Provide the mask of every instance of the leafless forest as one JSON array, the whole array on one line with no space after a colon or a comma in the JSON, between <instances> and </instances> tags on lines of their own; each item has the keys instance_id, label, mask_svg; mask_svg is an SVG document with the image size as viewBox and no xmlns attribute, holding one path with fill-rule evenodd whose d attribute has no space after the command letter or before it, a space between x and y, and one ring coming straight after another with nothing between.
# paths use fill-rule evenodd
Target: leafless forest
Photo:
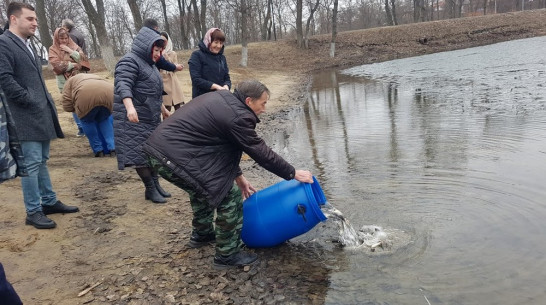
<instances>
[{"instance_id":1,"label":"leafless forest","mask_svg":"<svg viewBox=\"0 0 546 305\"><path fill-rule=\"evenodd\" d=\"M107 67L115 64L114 58L127 52L135 35L142 25L142 21L147 18L154 18L160 23L161 29L167 31L172 37L175 49L190 49L196 46L209 27L219 27L226 32L229 44L242 44L244 49L248 42L294 38L301 47L306 47L308 36L332 33L332 44L335 44L336 32L428 21L542 8L546 8L546 0L158 0L21 0L33 4L36 8L40 26L35 45L37 51L43 55L52 43L52 34L65 18L71 18L87 38L89 55L93 58L102 57ZM0 23L5 24L7 20L5 13L7 5L11 0L3 0L0 4Z\"/></svg>"}]
</instances>

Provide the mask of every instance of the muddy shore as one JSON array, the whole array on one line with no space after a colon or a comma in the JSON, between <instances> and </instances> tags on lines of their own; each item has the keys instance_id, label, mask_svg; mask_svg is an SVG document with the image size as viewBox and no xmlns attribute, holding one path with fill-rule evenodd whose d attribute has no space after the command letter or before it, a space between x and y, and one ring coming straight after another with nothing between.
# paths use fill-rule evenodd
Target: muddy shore
<instances>
[{"instance_id":1,"label":"muddy shore","mask_svg":"<svg viewBox=\"0 0 546 305\"><path fill-rule=\"evenodd\" d=\"M54 187L61 201L80 206L81 212L73 215L51 215L59 226L53 230L37 230L24 224L25 215L19 179L0 185L2 212L0 218L0 259L10 280L26 304L323 304L328 288L330 270L343 267L343 262L328 262L330 251L342 251L337 249L318 249L290 243L271 249L254 249L260 255L260 262L248 270L217 271L211 268L214 248L188 249L184 246L191 230L191 211L186 193L165 182L165 188L173 194L166 205L157 205L143 199L143 187L134 170L118 171L114 158L93 158L86 138L77 138L71 114L64 112L58 103L58 113L66 138L52 142L49 167ZM268 112L261 117L260 134L284 132L285 121L290 119L289 111L304 101L312 72L324 69L339 68L400 58L483 45L510 40L546 35L546 10L531 11L433 22L339 33L336 58L329 58L329 36L311 37L309 50L297 49L293 40L249 44L249 67L238 67L241 54L241 46L228 46L225 52L234 82L249 78L258 78L273 91ZM247 178L258 190L280 180L245 157L241 166ZM188 71L184 70L178 76L183 86L186 97L190 97L191 84ZM60 96L50 72L45 71L48 86L57 102ZM92 70L108 78L100 62L94 61ZM180 51L179 58L185 63L192 51ZM90 287L94 287L79 298L79 293ZM303 257L298 255L302 250L309 254Z\"/></svg>"}]
</instances>

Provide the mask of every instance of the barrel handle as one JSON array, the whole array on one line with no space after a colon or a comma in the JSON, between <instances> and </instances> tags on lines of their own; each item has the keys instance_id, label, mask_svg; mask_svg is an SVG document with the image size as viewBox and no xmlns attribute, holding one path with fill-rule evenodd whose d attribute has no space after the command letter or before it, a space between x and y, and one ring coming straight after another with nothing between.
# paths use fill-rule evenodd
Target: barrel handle
<instances>
[{"instance_id":1,"label":"barrel handle","mask_svg":"<svg viewBox=\"0 0 546 305\"><path fill-rule=\"evenodd\" d=\"M307 220L305 216L306 209L305 205L301 204L298 204L297 207L297 213L302 215L304 221L307 222Z\"/></svg>"}]
</instances>

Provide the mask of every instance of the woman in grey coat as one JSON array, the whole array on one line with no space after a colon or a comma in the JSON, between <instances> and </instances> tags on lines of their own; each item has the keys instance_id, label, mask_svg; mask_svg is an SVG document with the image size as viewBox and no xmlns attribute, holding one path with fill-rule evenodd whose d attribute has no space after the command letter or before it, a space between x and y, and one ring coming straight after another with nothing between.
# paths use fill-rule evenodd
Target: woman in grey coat
<instances>
[{"instance_id":1,"label":"woman in grey coat","mask_svg":"<svg viewBox=\"0 0 546 305\"><path fill-rule=\"evenodd\" d=\"M155 128L160 124L162 113L164 118L168 117L169 113L163 105L162 99L163 87L162 78L155 64L160 57L165 43L158 33L144 26L134 39L131 50L116 64L115 77L114 105L113 110L115 143L118 167L121 171L126 167L134 167L142 180L146 188L145 199L158 203L166 202L165 197L171 196L159 186L157 174L153 172L147 161L146 155L141 150L142 145Z\"/></svg>"}]
</instances>

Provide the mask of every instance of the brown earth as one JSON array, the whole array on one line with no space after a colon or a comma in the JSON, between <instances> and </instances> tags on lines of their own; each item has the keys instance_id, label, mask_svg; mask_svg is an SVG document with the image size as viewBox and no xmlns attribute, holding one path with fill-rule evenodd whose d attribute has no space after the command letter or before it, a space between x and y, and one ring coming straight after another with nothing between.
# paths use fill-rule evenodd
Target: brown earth
<instances>
[{"instance_id":1,"label":"brown earth","mask_svg":"<svg viewBox=\"0 0 546 305\"><path fill-rule=\"evenodd\" d=\"M80 206L81 213L69 215L51 215L59 226L53 230L37 230L24 224L25 215L19 179L0 185L2 211L0 219L0 260L4 265L8 277L26 304L287 304L323 304L328 287L328 272L323 265L297 255L298 251L310 250L289 243L276 248L255 250L260 256L260 263L247 270L214 271L211 267L214 247L207 247L197 250L184 248L191 229L191 212L186 193L164 182L165 188L173 194L166 205L157 205L143 199L143 186L133 170L117 171L114 158L93 158L87 139L75 137L76 129L69 113L64 112L58 103L59 117L67 138L52 142L49 168L54 187L61 201ZM298 107L305 96L311 72L324 69L337 68L483 45L509 40L546 35L546 10L531 11L433 22L339 33L336 59L329 58L329 36L311 37L308 50L297 49L293 40L249 44L249 64L247 68L239 67L241 46L228 46L225 51L234 83L242 79L255 78L267 84L273 94L259 131L264 134L282 131L288 108ZM263 188L278 180L250 160L244 159L241 165L248 179L257 188ZM190 96L191 84L188 71L177 73L186 95ZM58 102L59 96L50 72L45 70L48 86ZM93 64L94 71L106 77L102 64L96 60ZM179 58L186 62L192 51L180 51ZM82 296L77 295L91 286L91 290Z\"/></svg>"}]
</instances>

